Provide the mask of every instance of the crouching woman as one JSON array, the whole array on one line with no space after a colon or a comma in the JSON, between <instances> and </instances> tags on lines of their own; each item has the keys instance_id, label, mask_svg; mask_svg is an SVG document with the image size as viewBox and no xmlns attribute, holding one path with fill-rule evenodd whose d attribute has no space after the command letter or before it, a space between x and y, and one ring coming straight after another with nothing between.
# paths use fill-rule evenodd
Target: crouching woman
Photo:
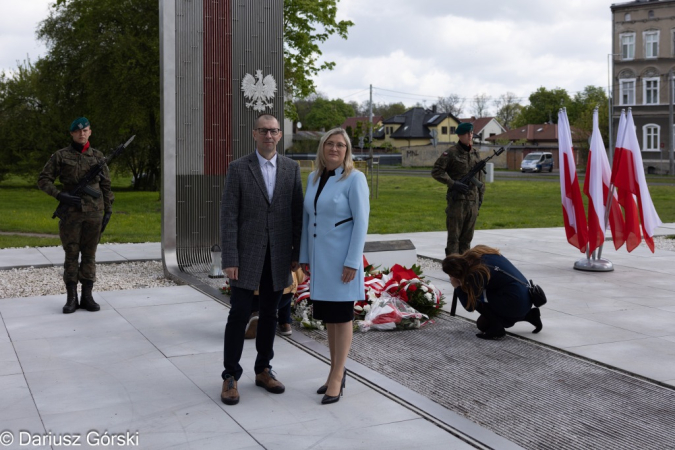
<instances>
[{"instance_id":1,"label":"crouching woman","mask_svg":"<svg viewBox=\"0 0 675 450\"><path fill-rule=\"evenodd\" d=\"M442 265L443 271L449 275L455 294L465 309L470 312L477 311L480 315L477 321L477 326L480 331L476 336L482 339L497 339L506 335L505 328L510 328L518 321L526 321L535 326L534 334L543 329L539 309L533 306L528 290L527 280L515 266L496 249L483 245L478 245L461 254L453 254L446 257Z\"/></svg>"}]
</instances>

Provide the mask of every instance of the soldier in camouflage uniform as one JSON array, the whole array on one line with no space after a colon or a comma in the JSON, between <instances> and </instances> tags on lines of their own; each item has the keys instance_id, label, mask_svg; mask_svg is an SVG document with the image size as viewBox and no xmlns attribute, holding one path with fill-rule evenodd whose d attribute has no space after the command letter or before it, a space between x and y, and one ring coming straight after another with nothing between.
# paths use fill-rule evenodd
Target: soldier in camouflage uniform
<instances>
[{"instance_id":1,"label":"soldier in camouflage uniform","mask_svg":"<svg viewBox=\"0 0 675 450\"><path fill-rule=\"evenodd\" d=\"M54 153L39 176L38 183L39 188L68 206L68 216L59 222L59 233L65 253L64 276L67 292L67 301L63 309L64 314L72 313L79 308L97 312L101 308L94 300L92 294L93 285L96 280L95 254L101 234L111 217L114 197L111 187L111 180L107 166L100 175L88 185L102 194L97 198L85 194L81 197L68 194L92 167L99 163L104 156L101 152L92 148L88 141L91 133L90 122L83 116L73 121L70 127L70 133L73 140L69 146ZM81 301L78 305L77 286L78 281L82 283ZM58 177L62 185L61 190L53 183Z\"/></svg>"},{"instance_id":2,"label":"soldier in camouflage uniform","mask_svg":"<svg viewBox=\"0 0 675 450\"><path fill-rule=\"evenodd\" d=\"M456 132L459 138L459 142L451 146L437 159L432 170L432 177L438 181L448 186L447 194L446 223L448 234L445 251L447 255L464 252L470 248L479 209L484 195L483 174L479 173L477 177L481 184L480 189L473 183L466 184L458 181L468 173L480 160L478 152L472 148L473 128L472 123L459 123Z\"/></svg>"}]
</instances>

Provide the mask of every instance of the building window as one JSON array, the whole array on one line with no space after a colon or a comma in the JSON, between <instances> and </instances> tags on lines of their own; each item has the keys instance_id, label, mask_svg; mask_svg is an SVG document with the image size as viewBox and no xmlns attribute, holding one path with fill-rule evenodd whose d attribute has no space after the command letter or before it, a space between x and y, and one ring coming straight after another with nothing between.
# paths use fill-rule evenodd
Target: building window
<instances>
[{"instance_id":1,"label":"building window","mask_svg":"<svg viewBox=\"0 0 675 450\"><path fill-rule=\"evenodd\" d=\"M659 53L659 31L648 31L644 33L645 51L645 58L657 58Z\"/></svg>"},{"instance_id":2,"label":"building window","mask_svg":"<svg viewBox=\"0 0 675 450\"><path fill-rule=\"evenodd\" d=\"M450 128L450 132L451 134L455 134L456 129L457 128L453 126L451 127Z\"/></svg>"},{"instance_id":3,"label":"building window","mask_svg":"<svg viewBox=\"0 0 675 450\"><path fill-rule=\"evenodd\" d=\"M653 10L649 10L651 11L648 11L648 19L654 19L655 15Z\"/></svg>"},{"instance_id":4,"label":"building window","mask_svg":"<svg viewBox=\"0 0 675 450\"><path fill-rule=\"evenodd\" d=\"M624 21L631 21L631 15L630 13L626 13L624 17Z\"/></svg>"},{"instance_id":5,"label":"building window","mask_svg":"<svg viewBox=\"0 0 675 450\"><path fill-rule=\"evenodd\" d=\"M620 105L635 105L635 79L631 79L629 80L621 80L620 85Z\"/></svg>"},{"instance_id":6,"label":"building window","mask_svg":"<svg viewBox=\"0 0 675 450\"><path fill-rule=\"evenodd\" d=\"M622 60L630 60L634 59L635 51L635 33L624 34L620 35L621 50Z\"/></svg>"},{"instance_id":7,"label":"building window","mask_svg":"<svg viewBox=\"0 0 675 450\"><path fill-rule=\"evenodd\" d=\"M441 129L441 134L446 135L448 134L448 128L447 126L443 126Z\"/></svg>"},{"instance_id":8,"label":"building window","mask_svg":"<svg viewBox=\"0 0 675 450\"><path fill-rule=\"evenodd\" d=\"M659 151L660 133L660 127L655 124L647 124L643 126L643 151Z\"/></svg>"},{"instance_id":9,"label":"building window","mask_svg":"<svg viewBox=\"0 0 675 450\"><path fill-rule=\"evenodd\" d=\"M643 97L643 104L648 105L655 105L659 103L659 78L644 78L643 81L644 90Z\"/></svg>"}]
</instances>

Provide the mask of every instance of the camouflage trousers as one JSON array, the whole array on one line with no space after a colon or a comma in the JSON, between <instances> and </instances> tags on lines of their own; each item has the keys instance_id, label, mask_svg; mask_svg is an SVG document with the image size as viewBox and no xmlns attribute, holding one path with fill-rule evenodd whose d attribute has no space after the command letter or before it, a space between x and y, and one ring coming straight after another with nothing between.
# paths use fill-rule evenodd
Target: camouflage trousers
<instances>
[{"instance_id":1,"label":"camouflage trousers","mask_svg":"<svg viewBox=\"0 0 675 450\"><path fill-rule=\"evenodd\" d=\"M446 225L448 233L446 247L446 255L457 253L462 253L471 248L471 242L473 238L475 225L478 215L478 206L476 200L467 200L463 199L453 200L449 197L446 212Z\"/></svg>"},{"instance_id":2,"label":"camouflage trousers","mask_svg":"<svg viewBox=\"0 0 675 450\"><path fill-rule=\"evenodd\" d=\"M80 281L96 281L96 272L95 257L97 246L99 242L103 215L103 211L94 211L92 212L70 212L67 218L59 221L59 233L63 248L65 252L64 271L64 283L76 283Z\"/></svg>"}]
</instances>

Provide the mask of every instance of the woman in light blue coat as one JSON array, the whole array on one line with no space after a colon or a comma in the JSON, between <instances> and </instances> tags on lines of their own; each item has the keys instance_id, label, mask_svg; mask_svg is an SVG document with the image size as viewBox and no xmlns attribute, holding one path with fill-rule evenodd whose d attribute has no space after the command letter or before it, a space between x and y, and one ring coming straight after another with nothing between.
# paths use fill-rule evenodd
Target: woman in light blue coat
<instances>
[{"instance_id":1,"label":"woman in light blue coat","mask_svg":"<svg viewBox=\"0 0 675 450\"><path fill-rule=\"evenodd\" d=\"M314 317L326 323L331 359L331 368L326 383L316 391L320 394L325 394L320 403L325 404L338 402L345 384L346 373L345 364L352 343L354 301L365 300L363 252L368 227L369 207L369 191L365 175L354 168L350 140L346 132L340 127L327 132L320 141L316 159L316 170L309 175L304 202L303 223L300 251L300 262L303 268L310 276L310 297L312 301Z\"/></svg>"}]
</instances>

